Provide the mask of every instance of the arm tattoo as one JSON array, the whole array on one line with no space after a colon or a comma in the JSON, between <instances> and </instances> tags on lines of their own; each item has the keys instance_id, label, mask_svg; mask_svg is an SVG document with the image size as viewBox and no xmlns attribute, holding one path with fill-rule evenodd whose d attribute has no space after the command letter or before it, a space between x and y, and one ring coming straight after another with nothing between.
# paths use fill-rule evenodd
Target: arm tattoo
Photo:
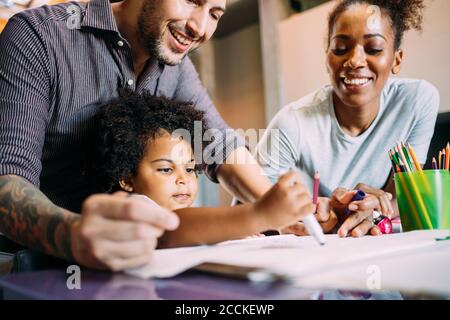
<instances>
[{"instance_id":1,"label":"arm tattoo","mask_svg":"<svg viewBox=\"0 0 450 320\"><path fill-rule=\"evenodd\" d=\"M71 252L70 239L70 235L71 225L79 219L79 215L68 211L57 206L50 201L39 189L23 178L16 176L0 176L0 232L4 233L7 237L20 244L30 248L39 250L52 255L68 260L74 260Z\"/></svg>"}]
</instances>

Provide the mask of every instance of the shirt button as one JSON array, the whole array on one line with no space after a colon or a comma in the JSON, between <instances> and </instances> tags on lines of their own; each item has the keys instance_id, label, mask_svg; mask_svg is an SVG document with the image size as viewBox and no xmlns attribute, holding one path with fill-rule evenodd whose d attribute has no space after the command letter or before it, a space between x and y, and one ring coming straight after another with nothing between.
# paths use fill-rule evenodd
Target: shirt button
<instances>
[{"instance_id":1,"label":"shirt button","mask_svg":"<svg viewBox=\"0 0 450 320\"><path fill-rule=\"evenodd\" d=\"M130 78L127 82L129 86L132 86L134 83L135 82L131 79Z\"/></svg>"},{"instance_id":2,"label":"shirt button","mask_svg":"<svg viewBox=\"0 0 450 320\"><path fill-rule=\"evenodd\" d=\"M119 47L123 47L124 46L124 42L120 40L117 42L117 44Z\"/></svg>"}]
</instances>

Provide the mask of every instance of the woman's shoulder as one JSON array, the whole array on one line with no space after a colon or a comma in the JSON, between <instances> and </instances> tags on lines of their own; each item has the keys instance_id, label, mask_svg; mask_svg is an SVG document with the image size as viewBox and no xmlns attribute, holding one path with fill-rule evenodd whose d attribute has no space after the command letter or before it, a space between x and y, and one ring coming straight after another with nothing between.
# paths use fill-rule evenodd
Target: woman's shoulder
<instances>
[{"instance_id":1,"label":"woman's shoulder","mask_svg":"<svg viewBox=\"0 0 450 320\"><path fill-rule=\"evenodd\" d=\"M299 99L288 104L282 108L279 112L280 116L301 118L323 113L324 111L328 112L332 91L332 87L329 85L324 85L315 91Z\"/></svg>"},{"instance_id":2,"label":"woman's shoulder","mask_svg":"<svg viewBox=\"0 0 450 320\"><path fill-rule=\"evenodd\" d=\"M393 102L399 100L407 102L410 107L413 106L419 108L432 105L431 106L439 109L439 93L435 86L429 82L423 79L401 78L390 78L383 93L386 99Z\"/></svg>"},{"instance_id":3,"label":"woman's shoulder","mask_svg":"<svg viewBox=\"0 0 450 320\"><path fill-rule=\"evenodd\" d=\"M331 95L333 88L329 85L324 85L318 89L289 104L284 107L294 110L299 110L305 108L316 108L329 103Z\"/></svg>"},{"instance_id":4,"label":"woman's shoulder","mask_svg":"<svg viewBox=\"0 0 450 320\"><path fill-rule=\"evenodd\" d=\"M284 106L275 116L271 121L269 128L272 129L279 129L283 130L285 134L297 137L302 129L308 130L308 128L316 126L316 124L330 118L329 112L330 108L329 106L332 94L332 86L323 86L317 90L303 97Z\"/></svg>"}]
</instances>

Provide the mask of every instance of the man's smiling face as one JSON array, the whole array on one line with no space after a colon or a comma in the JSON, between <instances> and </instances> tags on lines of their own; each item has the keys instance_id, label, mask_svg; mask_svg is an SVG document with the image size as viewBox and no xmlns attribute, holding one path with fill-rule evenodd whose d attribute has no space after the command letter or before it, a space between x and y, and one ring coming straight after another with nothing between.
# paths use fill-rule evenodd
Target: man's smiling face
<instances>
[{"instance_id":1,"label":"man's smiling face","mask_svg":"<svg viewBox=\"0 0 450 320\"><path fill-rule=\"evenodd\" d=\"M156 57L161 62L168 65L178 65L187 54L211 38L217 27L218 22L225 11L226 0L144 0L143 6L138 21L138 26L141 38L150 55Z\"/></svg>"}]
</instances>

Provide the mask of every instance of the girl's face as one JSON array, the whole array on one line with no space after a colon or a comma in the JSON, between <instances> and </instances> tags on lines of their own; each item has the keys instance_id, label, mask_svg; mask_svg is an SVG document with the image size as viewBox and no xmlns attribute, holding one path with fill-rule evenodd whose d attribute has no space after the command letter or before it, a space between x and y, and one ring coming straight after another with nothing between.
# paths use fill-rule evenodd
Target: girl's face
<instances>
[{"instance_id":1,"label":"girl's face","mask_svg":"<svg viewBox=\"0 0 450 320\"><path fill-rule=\"evenodd\" d=\"M139 164L136 176L126 183L131 187L133 192L143 194L149 197L161 206L170 210L174 210L184 208L191 206L195 199L198 188L193 151L190 144L180 138L173 138L167 131L165 133L149 141L145 155Z\"/></svg>"},{"instance_id":2,"label":"girl's face","mask_svg":"<svg viewBox=\"0 0 450 320\"><path fill-rule=\"evenodd\" d=\"M389 17L380 12L378 7L362 3L352 5L345 11L339 15L330 33L331 33L326 62L328 71L334 90L336 105L343 104L350 107L359 107L374 104L378 107L379 98L391 72L395 74L399 72L402 59L402 50L394 50L394 34Z\"/></svg>"}]
</instances>

